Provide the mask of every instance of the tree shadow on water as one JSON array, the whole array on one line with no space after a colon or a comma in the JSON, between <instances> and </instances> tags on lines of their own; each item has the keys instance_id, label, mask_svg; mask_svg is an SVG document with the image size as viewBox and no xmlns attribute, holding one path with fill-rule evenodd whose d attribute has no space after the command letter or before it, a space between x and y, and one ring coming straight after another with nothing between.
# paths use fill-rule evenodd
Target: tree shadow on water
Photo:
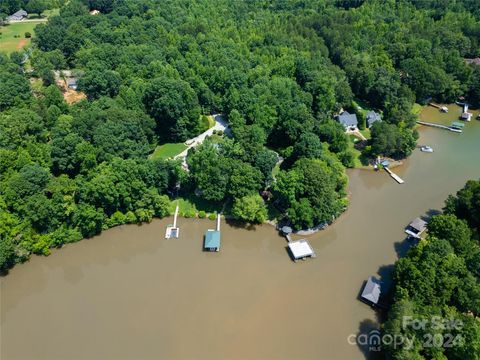
<instances>
[{"instance_id":1,"label":"tree shadow on water","mask_svg":"<svg viewBox=\"0 0 480 360\"><path fill-rule=\"evenodd\" d=\"M252 231L256 230L256 224L254 224L243 222L239 220L231 219L225 219L225 222L230 226L236 229L242 229L250 231Z\"/></svg>"},{"instance_id":2,"label":"tree shadow on water","mask_svg":"<svg viewBox=\"0 0 480 360\"><path fill-rule=\"evenodd\" d=\"M382 359L381 344L381 336L379 322L370 319L366 319L361 321L359 327L355 340L355 345L359 348L366 360L377 360ZM349 338L349 342L351 341Z\"/></svg>"}]
</instances>

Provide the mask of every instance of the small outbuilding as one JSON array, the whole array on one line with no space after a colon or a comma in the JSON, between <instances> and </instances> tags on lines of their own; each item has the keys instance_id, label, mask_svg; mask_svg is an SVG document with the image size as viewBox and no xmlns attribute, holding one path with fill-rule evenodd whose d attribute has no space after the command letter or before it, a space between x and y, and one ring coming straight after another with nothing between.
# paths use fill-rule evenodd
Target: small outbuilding
<instances>
[{"instance_id":1,"label":"small outbuilding","mask_svg":"<svg viewBox=\"0 0 480 360\"><path fill-rule=\"evenodd\" d=\"M381 281L372 276L370 276L367 281L361 295L361 299L365 302L371 305L378 305L381 293Z\"/></svg>"},{"instance_id":2,"label":"small outbuilding","mask_svg":"<svg viewBox=\"0 0 480 360\"><path fill-rule=\"evenodd\" d=\"M375 122L380 121L382 120L380 114L375 112L376 111L369 111L366 115L366 120L368 128L372 128L371 127Z\"/></svg>"},{"instance_id":3,"label":"small outbuilding","mask_svg":"<svg viewBox=\"0 0 480 360\"><path fill-rule=\"evenodd\" d=\"M70 77L72 78L67 78L67 80L66 80L68 88L75 90L77 90L78 86L78 83L77 78Z\"/></svg>"},{"instance_id":4,"label":"small outbuilding","mask_svg":"<svg viewBox=\"0 0 480 360\"><path fill-rule=\"evenodd\" d=\"M287 226L283 226L281 229L281 231L284 235L288 235L292 233L292 231L293 231L291 227Z\"/></svg>"},{"instance_id":5,"label":"small outbuilding","mask_svg":"<svg viewBox=\"0 0 480 360\"><path fill-rule=\"evenodd\" d=\"M384 160L383 160L379 163L381 164L383 168L388 168L390 165L390 161L386 159Z\"/></svg>"},{"instance_id":6,"label":"small outbuilding","mask_svg":"<svg viewBox=\"0 0 480 360\"><path fill-rule=\"evenodd\" d=\"M423 220L420 218L416 218L409 224L405 230L405 233L412 237L416 238L420 238L422 233L426 230L427 226L427 222Z\"/></svg>"},{"instance_id":7,"label":"small outbuilding","mask_svg":"<svg viewBox=\"0 0 480 360\"><path fill-rule=\"evenodd\" d=\"M292 256L294 261L296 261L301 259L303 260L309 257L315 257L316 255L314 251L308 242L304 239L301 240L288 242L288 246L289 250Z\"/></svg>"},{"instance_id":8,"label":"small outbuilding","mask_svg":"<svg viewBox=\"0 0 480 360\"><path fill-rule=\"evenodd\" d=\"M205 236L204 245L204 251L217 252L219 251L220 247L220 231L210 229L206 232Z\"/></svg>"}]
</instances>

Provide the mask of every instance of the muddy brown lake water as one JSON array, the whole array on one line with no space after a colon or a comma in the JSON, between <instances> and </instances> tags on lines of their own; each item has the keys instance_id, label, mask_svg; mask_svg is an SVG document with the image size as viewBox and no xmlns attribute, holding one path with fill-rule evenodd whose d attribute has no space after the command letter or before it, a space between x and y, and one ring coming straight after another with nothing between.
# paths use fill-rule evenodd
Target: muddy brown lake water
<instances>
[{"instance_id":1,"label":"muddy brown lake water","mask_svg":"<svg viewBox=\"0 0 480 360\"><path fill-rule=\"evenodd\" d=\"M356 299L364 281L369 275L387 274L398 255L403 253L408 245L404 238L403 228L409 221L434 209L440 209L446 197L463 186L466 180L480 178L480 121L472 120L461 134L430 128L422 128L419 144L431 145L436 151L431 155L417 151L396 171L406 182L400 186L384 172L349 170L351 201L349 209L333 226L308 238L317 255L315 259L297 263L291 261L285 249L286 243L270 226L258 226L248 229L222 223L222 245L220 253L202 253L203 233L215 223L208 220L179 219L180 239L163 240L164 228L170 219L156 220L150 224L123 226L109 230L96 237L56 250L48 257L34 257L27 263L15 267L8 276L0 279L0 356L1 360L115 359L364 359L369 356L364 348L348 344L348 335L367 331L378 326L375 311ZM447 123L457 119L460 108L452 104L448 115L429 107L421 114L424 120Z\"/></svg>"}]
</instances>

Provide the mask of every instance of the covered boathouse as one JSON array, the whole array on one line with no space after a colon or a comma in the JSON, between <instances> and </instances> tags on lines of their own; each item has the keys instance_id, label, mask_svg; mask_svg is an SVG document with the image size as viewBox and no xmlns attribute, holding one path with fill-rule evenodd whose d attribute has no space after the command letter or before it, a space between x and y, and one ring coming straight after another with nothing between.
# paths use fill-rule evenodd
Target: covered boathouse
<instances>
[{"instance_id":1,"label":"covered boathouse","mask_svg":"<svg viewBox=\"0 0 480 360\"><path fill-rule=\"evenodd\" d=\"M204 244L204 251L217 252L219 251L220 247L220 229L221 215L217 214L216 230L210 229L208 229L205 235Z\"/></svg>"},{"instance_id":2,"label":"covered boathouse","mask_svg":"<svg viewBox=\"0 0 480 360\"><path fill-rule=\"evenodd\" d=\"M370 276L367 281L361 295L361 299L365 302L370 305L374 305L375 306L379 304L379 301L381 293L381 281L372 276Z\"/></svg>"},{"instance_id":3,"label":"covered boathouse","mask_svg":"<svg viewBox=\"0 0 480 360\"><path fill-rule=\"evenodd\" d=\"M419 218L416 218L409 224L405 230L405 233L412 237L419 239L424 231L426 230L427 226L427 222Z\"/></svg>"},{"instance_id":4,"label":"covered boathouse","mask_svg":"<svg viewBox=\"0 0 480 360\"><path fill-rule=\"evenodd\" d=\"M204 245L204 251L218 252L220 248L220 231L210 229L206 232L205 236Z\"/></svg>"},{"instance_id":5,"label":"covered boathouse","mask_svg":"<svg viewBox=\"0 0 480 360\"><path fill-rule=\"evenodd\" d=\"M308 242L306 240L302 239L297 241L292 241L288 243L288 248L292 256L294 261L300 260L300 259L304 260L309 257L313 257L311 258L317 257L315 253Z\"/></svg>"}]
</instances>

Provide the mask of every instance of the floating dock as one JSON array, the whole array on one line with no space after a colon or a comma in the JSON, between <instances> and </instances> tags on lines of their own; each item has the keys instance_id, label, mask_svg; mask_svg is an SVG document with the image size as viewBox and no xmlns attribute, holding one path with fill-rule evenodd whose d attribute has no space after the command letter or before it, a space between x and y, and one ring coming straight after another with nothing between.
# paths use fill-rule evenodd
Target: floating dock
<instances>
[{"instance_id":1,"label":"floating dock","mask_svg":"<svg viewBox=\"0 0 480 360\"><path fill-rule=\"evenodd\" d=\"M404 182L404 180L402 179L397 175L391 171L388 167L384 167L385 171L396 181L400 184L403 184Z\"/></svg>"},{"instance_id":2,"label":"floating dock","mask_svg":"<svg viewBox=\"0 0 480 360\"><path fill-rule=\"evenodd\" d=\"M179 238L179 229L177 226L177 220L179 209L179 208L178 204L177 204L174 216L174 220L173 224L174 225L170 224L166 227L165 237L166 239L175 238Z\"/></svg>"}]
</instances>

